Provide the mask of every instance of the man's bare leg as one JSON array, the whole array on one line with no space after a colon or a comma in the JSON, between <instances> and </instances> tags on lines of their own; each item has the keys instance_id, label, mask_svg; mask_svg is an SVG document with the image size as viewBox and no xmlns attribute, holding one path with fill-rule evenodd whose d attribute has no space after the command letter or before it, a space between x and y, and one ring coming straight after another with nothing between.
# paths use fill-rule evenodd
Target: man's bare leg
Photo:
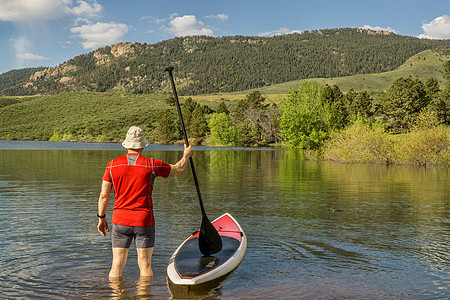
<instances>
[{"instance_id":1,"label":"man's bare leg","mask_svg":"<svg viewBox=\"0 0 450 300\"><path fill-rule=\"evenodd\" d=\"M112 248L113 254L113 259L110 273L109 274L109 278L118 278L122 277L122 272L126 264L129 248Z\"/></svg>"},{"instance_id":2,"label":"man's bare leg","mask_svg":"<svg viewBox=\"0 0 450 300\"><path fill-rule=\"evenodd\" d=\"M153 252L153 247L149 248L135 248L137 249L138 259L138 264L140 271L140 276L146 277L150 277L153 276L152 268L151 267L151 260Z\"/></svg>"}]
</instances>

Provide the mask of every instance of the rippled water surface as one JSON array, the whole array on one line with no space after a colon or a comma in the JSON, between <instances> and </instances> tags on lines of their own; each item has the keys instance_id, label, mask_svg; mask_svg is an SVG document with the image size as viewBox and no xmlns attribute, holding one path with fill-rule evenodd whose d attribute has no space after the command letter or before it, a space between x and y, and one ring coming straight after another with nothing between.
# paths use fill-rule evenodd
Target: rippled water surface
<instances>
[{"instance_id":1,"label":"rippled water surface","mask_svg":"<svg viewBox=\"0 0 450 300\"><path fill-rule=\"evenodd\" d=\"M305 161L299 152L284 150L211 149L199 147L194 159L208 216L212 219L226 212L230 213L240 222L248 237L248 251L240 267L219 286L190 296L194 298L223 299L436 299L450 298L450 172L448 168L421 168L401 166L346 165L327 162ZM154 276L151 281L139 279L135 248L131 250L122 282L110 282L107 278L112 258L110 236L103 237L96 231L96 209L102 174L108 161L124 153L120 145L19 142L0 141L0 298L85 299L116 298L169 299L171 295L166 283L166 268L171 254L182 241L200 225L201 215L191 174L188 170L183 176L156 180L154 194L157 234L153 263ZM143 154L174 164L181 156L180 147L151 146ZM112 198L107 212L109 221L112 214Z\"/></svg>"}]
</instances>

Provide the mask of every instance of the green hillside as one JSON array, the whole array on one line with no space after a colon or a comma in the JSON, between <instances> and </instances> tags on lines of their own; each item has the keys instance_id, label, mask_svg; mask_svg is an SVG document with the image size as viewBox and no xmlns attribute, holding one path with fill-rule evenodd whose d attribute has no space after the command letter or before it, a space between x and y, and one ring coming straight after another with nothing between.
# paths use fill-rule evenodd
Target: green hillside
<instances>
[{"instance_id":1,"label":"green hillside","mask_svg":"<svg viewBox=\"0 0 450 300\"><path fill-rule=\"evenodd\" d=\"M367 90L370 94L375 95L387 89L398 78L405 77L419 78L424 82L431 77L437 78L441 85L444 83L443 73L444 71L444 63L450 59L450 55L443 55L428 49L409 58L405 63L395 70L376 74L364 74L333 78L317 78L305 79L308 81L315 81L322 85L336 85L344 92L352 89L356 91ZM287 94L290 89L297 88L302 80L297 80L288 82L257 88L269 101L277 102ZM210 95L193 96L195 100L210 99L221 100L219 99L236 100L242 99L255 89L249 90L230 93L217 93Z\"/></svg>"},{"instance_id":2,"label":"green hillside","mask_svg":"<svg viewBox=\"0 0 450 300\"><path fill-rule=\"evenodd\" d=\"M141 127L147 134L150 141L157 141L155 129L162 113L168 108L175 113L175 108L169 104L170 95L165 94L137 95L114 92L101 93L97 92L68 92L55 95L45 95L18 97L0 97L0 139L39 140L50 140L56 136L56 140L92 141L103 142L121 140L125 135L127 130L131 124ZM212 100L200 100L199 103L216 110L220 102ZM183 104L184 99L180 99Z\"/></svg>"},{"instance_id":3,"label":"green hillside","mask_svg":"<svg viewBox=\"0 0 450 300\"><path fill-rule=\"evenodd\" d=\"M342 91L348 91L349 89L360 90L375 91L386 90L392 83L396 79L400 77L407 77L418 78L424 81L431 77L435 77L441 84L444 82L443 73L445 62L450 59L450 56L442 55L430 50L426 50L408 59L405 63L395 70L376 74L363 74L343 77L331 78L315 78L307 79L307 81L315 81L322 85L338 85ZM289 89L296 88L300 82L299 80L260 88L261 93L266 94L285 94ZM248 91L243 91L244 94Z\"/></svg>"},{"instance_id":4,"label":"green hillside","mask_svg":"<svg viewBox=\"0 0 450 300\"><path fill-rule=\"evenodd\" d=\"M150 132L160 109L166 107L165 95L128 95L117 93L74 92L55 95L26 97L22 98L4 97L0 99L0 139L12 139L50 140L54 132L68 140L75 139L81 141L113 141L125 134L129 124L135 124Z\"/></svg>"}]
</instances>

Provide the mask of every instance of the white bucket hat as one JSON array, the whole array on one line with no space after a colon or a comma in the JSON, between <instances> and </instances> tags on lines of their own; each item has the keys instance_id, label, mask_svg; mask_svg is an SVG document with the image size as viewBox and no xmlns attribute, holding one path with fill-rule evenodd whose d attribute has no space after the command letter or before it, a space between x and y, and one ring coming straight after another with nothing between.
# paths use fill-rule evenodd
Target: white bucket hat
<instances>
[{"instance_id":1,"label":"white bucket hat","mask_svg":"<svg viewBox=\"0 0 450 300\"><path fill-rule=\"evenodd\" d=\"M145 137L142 129L136 126L133 126L128 130L125 141L122 144L122 146L128 149L140 149L146 147L149 143Z\"/></svg>"}]
</instances>

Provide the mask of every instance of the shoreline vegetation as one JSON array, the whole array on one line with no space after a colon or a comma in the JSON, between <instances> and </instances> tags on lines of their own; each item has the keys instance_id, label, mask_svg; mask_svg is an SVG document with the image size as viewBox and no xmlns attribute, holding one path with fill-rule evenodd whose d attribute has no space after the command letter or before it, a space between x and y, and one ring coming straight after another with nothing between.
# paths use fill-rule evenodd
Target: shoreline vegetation
<instances>
[{"instance_id":1,"label":"shoreline vegetation","mask_svg":"<svg viewBox=\"0 0 450 300\"><path fill-rule=\"evenodd\" d=\"M323 159L346 163L405 164L423 166L450 166L450 60L443 64L443 85L434 76L424 80L410 76L396 78L387 89L376 94L366 90L356 91L352 89L343 91L336 85L322 84L308 80L300 81L296 87L291 89L279 100L274 100L257 90L252 91L243 97L238 97L228 94L197 97L182 97L182 111L192 145L263 147L274 147L304 149L306 156L312 159ZM82 142L120 142L131 124L142 128L151 142L159 144L176 144L182 141L181 129L175 110L173 97L166 94L127 94L120 92L67 92L55 95L17 96L0 97L0 139L7 140L71 141Z\"/></svg>"},{"instance_id":2,"label":"shoreline vegetation","mask_svg":"<svg viewBox=\"0 0 450 300\"><path fill-rule=\"evenodd\" d=\"M404 164L422 166L450 166L450 128L444 125L435 123L436 118L429 112L424 112L420 119L407 134L391 134L386 131L381 124L373 123L368 123L361 119L341 131L333 133L330 139L324 146L322 157L323 159L345 163L374 163L390 165L399 164Z\"/></svg>"},{"instance_id":3,"label":"shoreline vegetation","mask_svg":"<svg viewBox=\"0 0 450 300\"><path fill-rule=\"evenodd\" d=\"M423 109L406 132L402 133L389 132L386 121L379 118L365 118L359 113L349 125L329 133L329 135L318 139L324 141L320 147L314 148L309 144L299 146L290 144L280 138L275 142L267 144L240 145L237 139L239 129L232 126L230 116L226 112L216 113L221 110L216 106L213 115L208 118L207 124L211 127L207 135L202 137L190 138L190 144L207 146L232 146L287 148L303 148L307 158L314 160L321 159L345 163L371 163L391 165L400 164L423 166L450 166L450 126L440 123L436 111ZM59 142L120 143L122 135L110 134L103 132L97 136L85 135L80 138L72 133L59 133L62 131L55 131L47 138L15 137L10 134L0 133L0 140L16 140L31 141L35 140ZM175 139L167 140L162 142L156 139L163 137L160 130L153 128L148 132L153 144L183 144L183 139ZM187 103L196 101L184 99L183 104L185 110ZM163 119L159 118L155 126L161 125ZM259 97L263 98L257 91L251 95ZM123 127L117 131L126 131L125 120ZM176 121L172 120L173 128L176 132ZM93 134L86 126L84 131ZM290 92L298 95L298 89ZM273 104L262 104L267 108ZM215 125L214 120L218 118L219 122ZM297 131L296 136L302 136ZM166 128L167 133L172 129ZM140 126L146 127L141 122ZM309 115L307 119L313 119ZM247 98L252 98L247 94Z\"/></svg>"}]
</instances>

